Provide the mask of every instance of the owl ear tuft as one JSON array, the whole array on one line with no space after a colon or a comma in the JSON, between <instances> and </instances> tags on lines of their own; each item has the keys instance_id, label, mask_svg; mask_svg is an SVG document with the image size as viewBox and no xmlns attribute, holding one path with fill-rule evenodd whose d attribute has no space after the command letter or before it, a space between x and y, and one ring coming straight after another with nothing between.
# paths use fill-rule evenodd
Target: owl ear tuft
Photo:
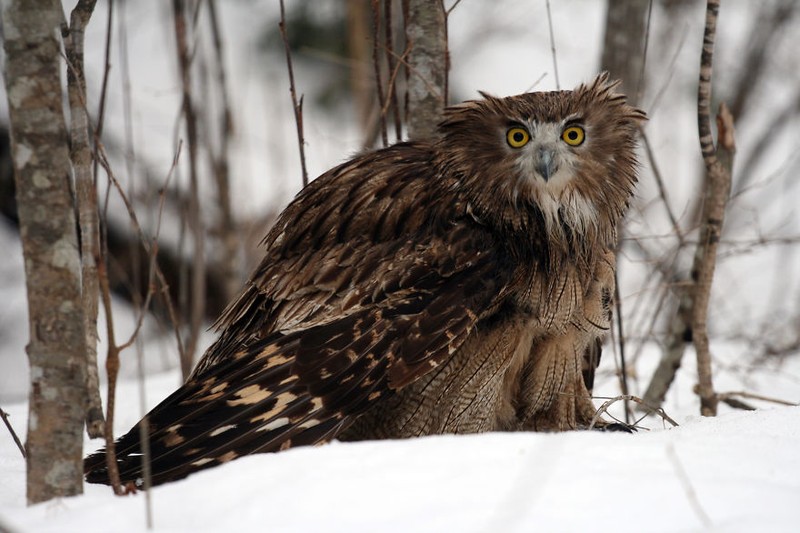
<instances>
[{"instance_id":1,"label":"owl ear tuft","mask_svg":"<svg viewBox=\"0 0 800 533\"><path fill-rule=\"evenodd\" d=\"M608 94L613 94L615 89L621 84L621 80L617 79L611 80L609 71L602 71L592 82L586 85L586 86L589 91L600 92L604 92Z\"/></svg>"}]
</instances>

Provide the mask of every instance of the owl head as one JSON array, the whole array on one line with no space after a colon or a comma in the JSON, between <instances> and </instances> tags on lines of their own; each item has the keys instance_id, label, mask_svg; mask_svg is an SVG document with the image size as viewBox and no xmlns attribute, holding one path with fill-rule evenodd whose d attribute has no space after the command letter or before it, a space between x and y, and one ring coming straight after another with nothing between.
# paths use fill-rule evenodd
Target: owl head
<instances>
[{"instance_id":1,"label":"owl head","mask_svg":"<svg viewBox=\"0 0 800 533\"><path fill-rule=\"evenodd\" d=\"M462 192L477 218L513 231L545 232L549 241L581 241L601 239L608 244L616 238L616 226L633 194L637 167L635 151L638 123L646 119L645 113L626 104L624 96L614 91L619 82L610 82L606 72L590 83L582 85L571 91L536 92L501 98L482 93L483 100L468 101L447 109L440 130L441 137L437 144L441 172L452 180L452 187Z\"/></svg>"}]
</instances>

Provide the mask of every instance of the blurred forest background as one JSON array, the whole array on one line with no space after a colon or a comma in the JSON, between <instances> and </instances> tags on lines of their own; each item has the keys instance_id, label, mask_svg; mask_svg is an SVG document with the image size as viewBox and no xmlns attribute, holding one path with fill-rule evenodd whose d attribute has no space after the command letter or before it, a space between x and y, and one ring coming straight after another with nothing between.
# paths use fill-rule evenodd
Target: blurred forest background
<instances>
[{"instance_id":1,"label":"blurred forest background","mask_svg":"<svg viewBox=\"0 0 800 533\"><path fill-rule=\"evenodd\" d=\"M185 376L213 336L207 330L261 258L258 243L275 217L303 184L278 1L262 0L162 2L150 1L99 2L86 29L85 65L88 114L108 163L93 166L119 343L138 330L131 349L122 353L122 376L136 376L138 359L146 373L181 367ZM448 0L443 3L448 41L448 103L476 97L478 89L502 96L533 90L568 89L606 69L623 81L624 91L651 117L642 134L640 187L627 219L619 251L621 324L608 341L600 373L608 391L619 390L623 349L628 391L659 405L692 337L686 304L706 179L697 136L697 82L706 3L695 0L561 0L501 1ZM709 314L715 372L726 373L745 391L754 368L780 376L784 359L800 354L800 106L800 3L793 0L727 0L720 13L712 90L714 112L725 101L735 120L736 151L731 189ZM286 1L286 27L298 97L302 96L305 160L310 179L357 152L407 138L408 40L403 1L321 0L313 2ZM23 400L27 389L25 297L5 97L0 114L0 240L8 251L0 266L0 345L0 401ZM739 395L728 403L735 407L758 405L758 399ZM101 367L109 335L99 326ZM792 383L800 389L800 376L788 376Z\"/></svg>"}]
</instances>

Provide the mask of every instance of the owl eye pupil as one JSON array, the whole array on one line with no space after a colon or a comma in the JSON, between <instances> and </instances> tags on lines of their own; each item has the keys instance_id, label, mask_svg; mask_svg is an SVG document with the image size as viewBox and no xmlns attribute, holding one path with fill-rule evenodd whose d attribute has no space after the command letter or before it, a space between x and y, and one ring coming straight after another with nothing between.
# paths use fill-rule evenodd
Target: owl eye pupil
<instances>
[{"instance_id":1,"label":"owl eye pupil","mask_svg":"<svg viewBox=\"0 0 800 533\"><path fill-rule=\"evenodd\" d=\"M524 141L524 134L521 132L515 132L513 135L513 140L518 143L520 143Z\"/></svg>"},{"instance_id":2,"label":"owl eye pupil","mask_svg":"<svg viewBox=\"0 0 800 533\"><path fill-rule=\"evenodd\" d=\"M578 136L578 133L574 130L570 131L569 131L567 135L570 140L577 140Z\"/></svg>"}]
</instances>

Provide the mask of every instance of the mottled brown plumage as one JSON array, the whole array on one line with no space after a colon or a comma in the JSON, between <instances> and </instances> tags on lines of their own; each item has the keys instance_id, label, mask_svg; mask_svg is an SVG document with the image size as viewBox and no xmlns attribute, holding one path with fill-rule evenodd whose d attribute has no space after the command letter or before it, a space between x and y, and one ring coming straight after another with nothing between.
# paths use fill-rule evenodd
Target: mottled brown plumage
<instances>
[{"instance_id":1,"label":"mottled brown plumage","mask_svg":"<svg viewBox=\"0 0 800 533\"><path fill-rule=\"evenodd\" d=\"M254 452L272 451L339 438L346 440L502 430L562 430L587 427L595 411L589 393L600 341L610 324L616 230L636 183L635 135L643 113L627 105L604 74L591 83L573 90L469 101L447 109L438 140L405 143L360 155L317 178L289 205L265 239L266 256L240 295L219 320L220 336L201 360L188 382L149 413L153 481L157 484ZM122 481L136 481L142 476L138 425L118 441L117 452ZM87 480L108 483L102 451L86 459Z\"/></svg>"}]
</instances>

